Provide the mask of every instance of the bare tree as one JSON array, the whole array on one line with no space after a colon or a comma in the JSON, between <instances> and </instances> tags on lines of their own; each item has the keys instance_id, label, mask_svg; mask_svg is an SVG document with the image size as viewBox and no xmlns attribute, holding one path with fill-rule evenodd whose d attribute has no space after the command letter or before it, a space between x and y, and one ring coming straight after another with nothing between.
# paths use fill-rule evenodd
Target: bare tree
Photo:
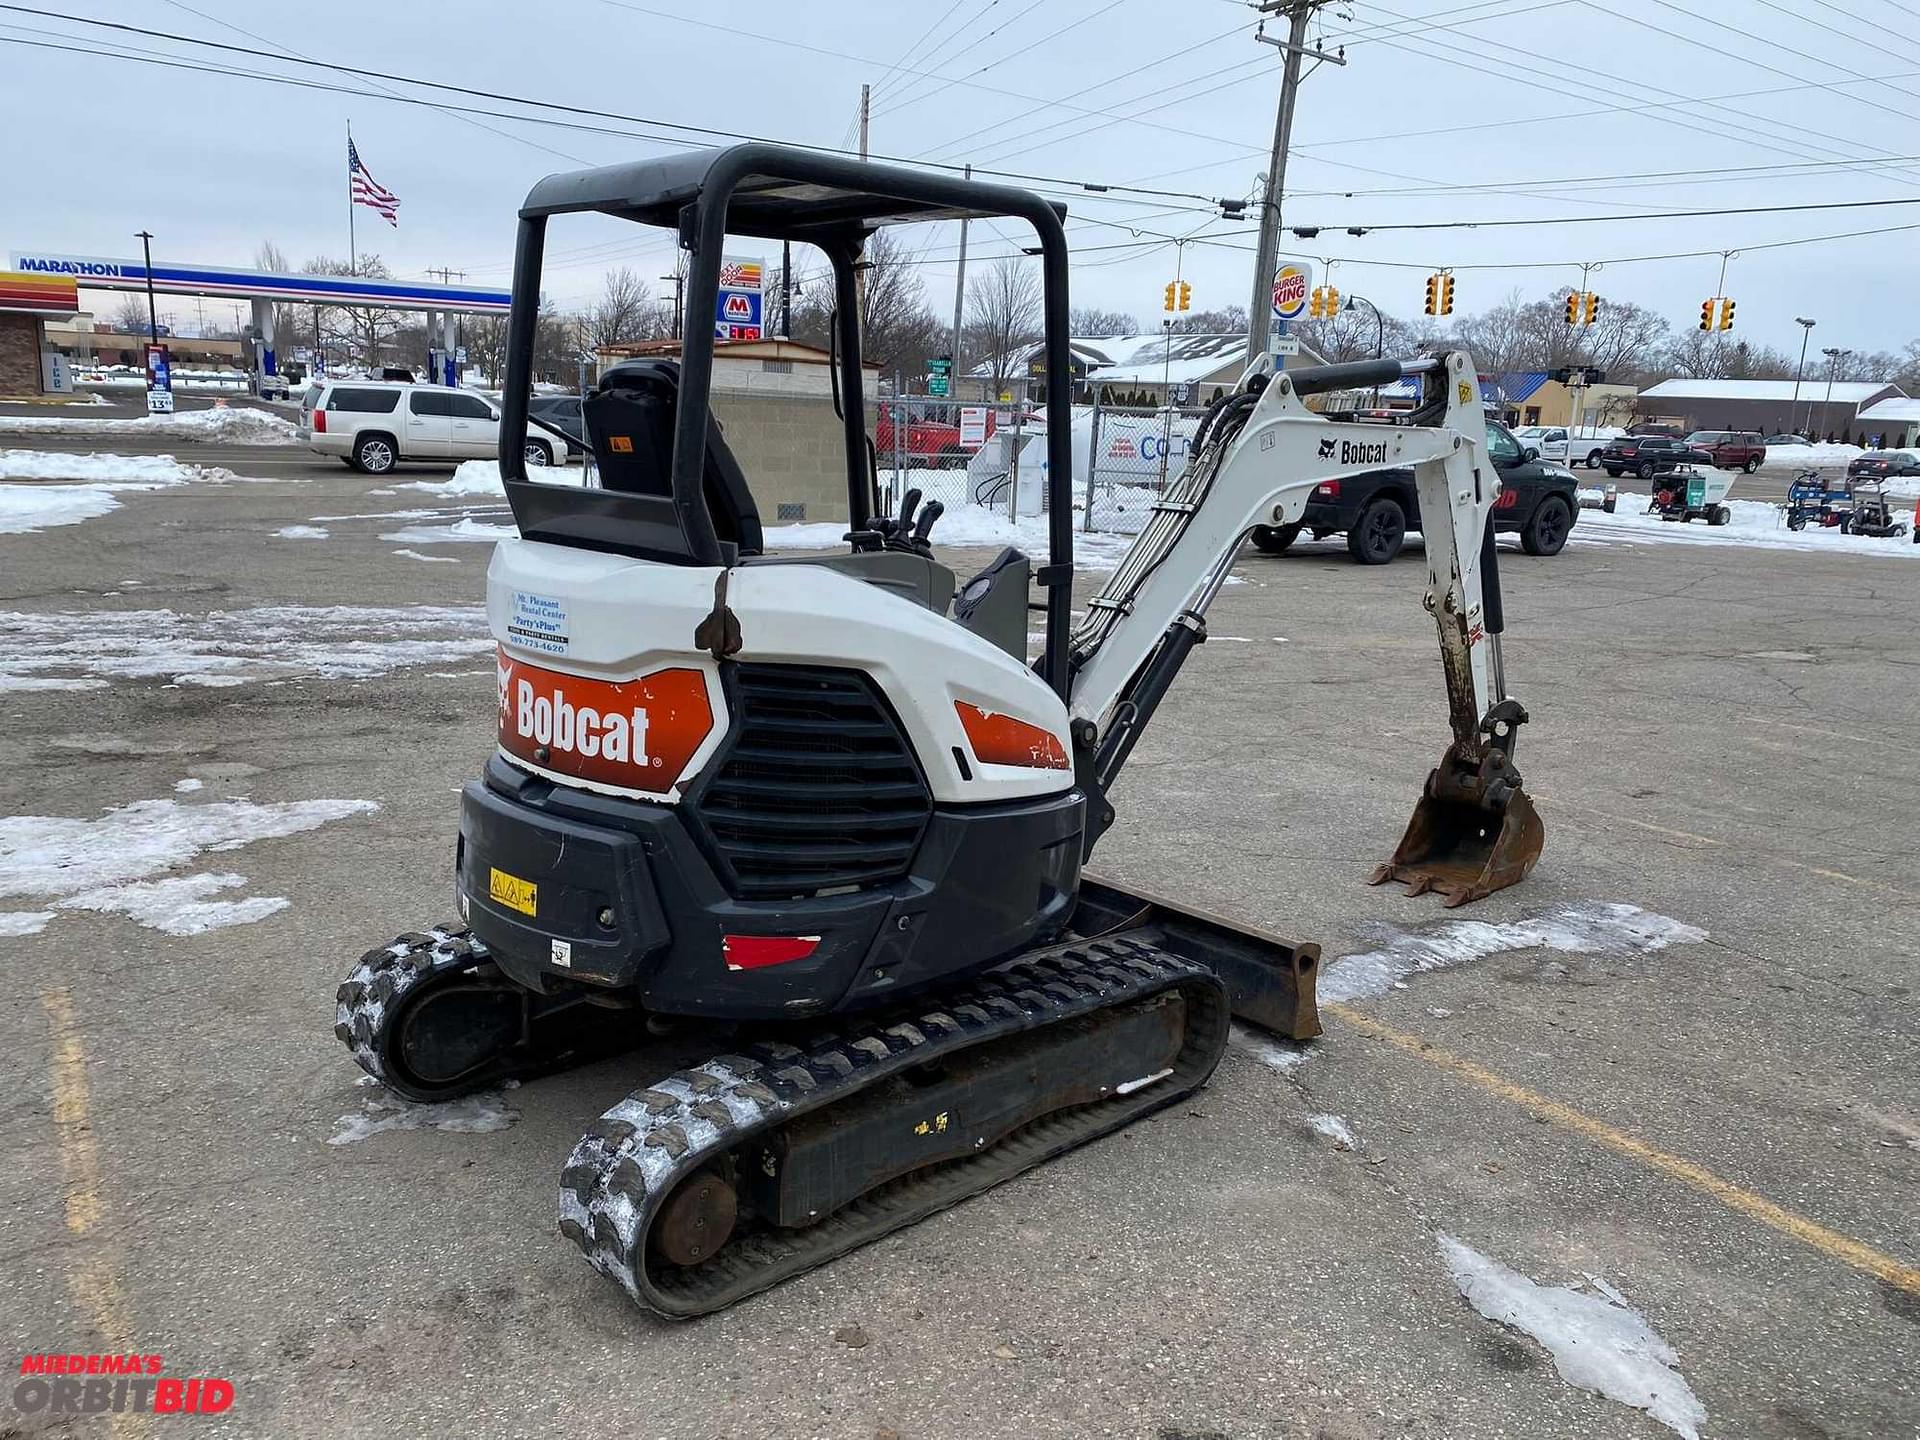
<instances>
[{"instance_id":1,"label":"bare tree","mask_svg":"<svg viewBox=\"0 0 1920 1440\"><path fill-rule=\"evenodd\" d=\"M649 286L628 268L623 267L605 275L600 296L582 316L581 337L587 348L592 349L658 337L658 312Z\"/></svg>"},{"instance_id":2,"label":"bare tree","mask_svg":"<svg viewBox=\"0 0 1920 1440\"><path fill-rule=\"evenodd\" d=\"M1401 357L1414 354L1419 338L1412 326L1392 314L1383 312L1376 322L1375 311L1354 304L1329 318L1294 321L1288 333L1301 339L1304 346L1333 364L1375 357L1377 347L1382 357Z\"/></svg>"},{"instance_id":3,"label":"bare tree","mask_svg":"<svg viewBox=\"0 0 1920 1440\"><path fill-rule=\"evenodd\" d=\"M276 348L283 356L294 348L297 338L318 345L316 313L312 308L289 303L278 303L273 306L273 324ZM272 240L263 240L257 248L254 261L256 269L273 273L291 274L295 268L284 252Z\"/></svg>"},{"instance_id":4,"label":"bare tree","mask_svg":"<svg viewBox=\"0 0 1920 1440\"><path fill-rule=\"evenodd\" d=\"M1248 330L1248 319L1245 307L1237 304L1220 309L1188 312L1177 316L1170 327L1174 334L1246 334Z\"/></svg>"},{"instance_id":5,"label":"bare tree","mask_svg":"<svg viewBox=\"0 0 1920 1440\"><path fill-rule=\"evenodd\" d=\"M1073 336L1081 338L1110 338L1140 334L1140 322L1132 314L1089 306L1071 307L1069 318L1069 330Z\"/></svg>"},{"instance_id":6,"label":"bare tree","mask_svg":"<svg viewBox=\"0 0 1920 1440\"><path fill-rule=\"evenodd\" d=\"M320 324L325 343L330 346L337 344L370 369L376 369L382 364L384 351L401 325L397 312L374 307L331 306L320 309ZM302 268L302 272L311 275L390 278L390 271L377 254L362 254L355 263L324 256L312 258Z\"/></svg>"},{"instance_id":7,"label":"bare tree","mask_svg":"<svg viewBox=\"0 0 1920 1440\"><path fill-rule=\"evenodd\" d=\"M1017 357L1041 335L1043 288L1037 269L1015 258L1000 259L974 278L967 291L966 353L979 357L997 391L1011 376Z\"/></svg>"},{"instance_id":8,"label":"bare tree","mask_svg":"<svg viewBox=\"0 0 1920 1440\"><path fill-rule=\"evenodd\" d=\"M149 307L145 295L128 292L121 295L116 302L112 313L111 322L116 332L145 335L148 330L150 321Z\"/></svg>"},{"instance_id":9,"label":"bare tree","mask_svg":"<svg viewBox=\"0 0 1920 1440\"><path fill-rule=\"evenodd\" d=\"M914 378L926 375L929 359L947 337L927 302L920 272L891 228L881 228L870 237L864 253L863 320L861 348L864 359Z\"/></svg>"}]
</instances>

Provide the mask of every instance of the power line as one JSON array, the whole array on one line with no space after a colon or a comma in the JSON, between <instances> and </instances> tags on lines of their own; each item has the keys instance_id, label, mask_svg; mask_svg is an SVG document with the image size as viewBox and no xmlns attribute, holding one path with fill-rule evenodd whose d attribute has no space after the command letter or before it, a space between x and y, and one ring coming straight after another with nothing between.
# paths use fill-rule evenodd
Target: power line
<instances>
[{"instance_id":1,"label":"power line","mask_svg":"<svg viewBox=\"0 0 1920 1440\"><path fill-rule=\"evenodd\" d=\"M952 4L891 64L885 70L873 84L870 98L876 98L903 64L918 51L920 47L966 0L953 0Z\"/></svg>"},{"instance_id":2,"label":"power line","mask_svg":"<svg viewBox=\"0 0 1920 1440\"><path fill-rule=\"evenodd\" d=\"M385 94L273 73L70 45L7 39L1 42L254 80L437 109L442 108L532 124L547 124L634 140L696 147L703 142L672 135L638 133L581 122L565 122L474 107L450 106L419 97ZM752 133L599 110L313 59L311 65L365 79L377 79L562 113L615 120L715 139L773 144L831 154L844 154L830 147L783 141ZM1214 198L1198 193L976 166L975 171L1010 179L1096 191L1111 191L1160 198L1191 200L1211 208ZM246 47L100 20L79 20L75 22L282 61L285 57ZM900 164L920 163L939 170L960 171L962 165L877 154L870 158ZM63 21L69 17L27 6L0 3L0 9Z\"/></svg>"},{"instance_id":3,"label":"power line","mask_svg":"<svg viewBox=\"0 0 1920 1440\"><path fill-rule=\"evenodd\" d=\"M908 97L904 93L878 111L876 115L889 115L929 99L956 84L966 84L1010 58L1037 50L1058 37L1124 4L1128 0L1108 0L1089 12L1015 48L969 72L944 80L930 90Z\"/></svg>"}]
</instances>

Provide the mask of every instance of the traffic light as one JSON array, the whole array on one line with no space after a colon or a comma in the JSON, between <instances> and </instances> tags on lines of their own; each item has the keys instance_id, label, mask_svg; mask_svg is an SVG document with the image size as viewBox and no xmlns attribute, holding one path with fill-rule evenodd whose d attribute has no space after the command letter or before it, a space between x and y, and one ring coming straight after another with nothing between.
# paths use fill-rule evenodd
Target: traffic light
<instances>
[{"instance_id":1,"label":"traffic light","mask_svg":"<svg viewBox=\"0 0 1920 1440\"><path fill-rule=\"evenodd\" d=\"M1584 324L1591 327L1596 321L1600 307L1600 298L1595 294L1589 292L1585 295Z\"/></svg>"},{"instance_id":2,"label":"traffic light","mask_svg":"<svg viewBox=\"0 0 1920 1440\"><path fill-rule=\"evenodd\" d=\"M1178 287L1178 310L1185 311L1190 310L1191 287L1188 282L1180 281Z\"/></svg>"},{"instance_id":3,"label":"traffic light","mask_svg":"<svg viewBox=\"0 0 1920 1440\"><path fill-rule=\"evenodd\" d=\"M1570 326L1577 324L1581 297L1578 292L1569 292L1565 304L1565 323Z\"/></svg>"},{"instance_id":4,"label":"traffic light","mask_svg":"<svg viewBox=\"0 0 1920 1440\"><path fill-rule=\"evenodd\" d=\"M1440 309L1439 313L1443 316L1451 314L1453 307L1454 280L1451 274L1443 274L1441 278L1440 295Z\"/></svg>"},{"instance_id":5,"label":"traffic light","mask_svg":"<svg viewBox=\"0 0 1920 1440\"><path fill-rule=\"evenodd\" d=\"M1440 277L1436 274L1429 276L1426 285L1426 299L1424 309L1424 313L1431 317L1440 314L1439 307Z\"/></svg>"},{"instance_id":6,"label":"traffic light","mask_svg":"<svg viewBox=\"0 0 1920 1440\"><path fill-rule=\"evenodd\" d=\"M1700 317L1698 329L1703 332L1708 332L1714 329L1714 315L1716 303L1714 298L1710 298L1702 302L1700 309Z\"/></svg>"},{"instance_id":7,"label":"traffic light","mask_svg":"<svg viewBox=\"0 0 1920 1440\"><path fill-rule=\"evenodd\" d=\"M1176 297L1177 287L1175 282L1168 282L1165 287L1164 296L1164 310L1170 314L1176 310ZM1703 320L1702 329L1709 328Z\"/></svg>"},{"instance_id":8,"label":"traffic light","mask_svg":"<svg viewBox=\"0 0 1920 1440\"><path fill-rule=\"evenodd\" d=\"M1735 302L1730 298L1722 298L1720 306L1718 329L1722 331L1730 330L1734 327Z\"/></svg>"},{"instance_id":9,"label":"traffic light","mask_svg":"<svg viewBox=\"0 0 1920 1440\"><path fill-rule=\"evenodd\" d=\"M1309 313L1312 318L1334 318L1340 311L1340 295L1336 287L1327 285L1314 288L1310 298Z\"/></svg>"}]
</instances>

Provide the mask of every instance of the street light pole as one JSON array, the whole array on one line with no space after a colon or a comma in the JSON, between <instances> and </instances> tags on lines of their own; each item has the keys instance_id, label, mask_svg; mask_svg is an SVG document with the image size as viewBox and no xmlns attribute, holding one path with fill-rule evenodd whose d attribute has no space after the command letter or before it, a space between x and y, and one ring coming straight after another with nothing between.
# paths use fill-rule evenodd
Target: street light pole
<instances>
[{"instance_id":1,"label":"street light pole","mask_svg":"<svg viewBox=\"0 0 1920 1440\"><path fill-rule=\"evenodd\" d=\"M1384 333L1383 317L1374 302L1354 294L1348 294L1345 309L1351 311L1356 304L1365 304L1374 315L1376 322L1376 342L1374 359L1383 359Z\"/></svg>"},{"instance_id":2,"label":"street light pole","mask_svg":"<svg viewBox=\"0 0 1920 1440\"><path fill-rule=\"evenodd\" d=\"M149 302L149 316L150 322L149 341L157 341L157 312L152 270L150 242L152 238L152 233L144 230L136 233L143 243L143 256L147 297Z\"/></svg>"},{"instance_id":3,"label":"street light pole","mask_svg":"<svg viewBox=\"0 0 1920 1440\"><path fill-rule=\"evenodd\" d=\"M1821 352L1829 359L1829 373L1825 399L1822 404L1823 418L1828 421L1828 433L1831 433L1831 420L1830 407L1832 390L1839 360L1853 353L1849 350L1837 347L1827 347Z\"/></svg>"},{"instance_id":4,"label":"street light pole","mask_svg":"<svg viewBox=\"0 0 1920 1440\"><path fill-rule=\"evenodd\" d=\"M1803 328L1803 345L1797 370L1792 404L1790 408L1789 427L1793 428L1797 419L1799 394L1804 368L1810 333L1817 321L1796 316L1796 323Z\"/></svg>"}]
</instances>

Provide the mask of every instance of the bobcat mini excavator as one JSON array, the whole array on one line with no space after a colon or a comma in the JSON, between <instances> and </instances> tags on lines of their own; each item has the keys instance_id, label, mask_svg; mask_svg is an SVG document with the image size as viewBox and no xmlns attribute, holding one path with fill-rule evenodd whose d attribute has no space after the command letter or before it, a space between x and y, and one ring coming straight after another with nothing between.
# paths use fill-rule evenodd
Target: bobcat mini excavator
<instances>
[{"instance_id":1,"label":"bobcat mini excavator","mask_svg":"<svg viewBox=\"0 0 1920 1440\"><path fill-rule=\"evenodd\" d=\"M561 1172L559 1228L637 1301L671 1317L712 1312L1193 1093L1221 1059L1233 1014L1295 1039L1316 1035L1316 951L1085 877L1081 866L1116 816L1109 797L1125 761L1204 630L1207 610L1253 526L1295 523L1317 483L1384 467L1414 468L1453 737L1393 858L1376 874L1462 903L1523 878L1544 836L1512 761L1521 706L1505 696L1490 514L1498 493L1473 366L1465 354L1276 372L1263 361L1205 414L1186 468L1076 625L1074 615L1065 212L1021 190L757 144L552 176L535 185L520 213L499 460L519 535L498 545L488 575L488 614L498 646L498 750L464 792L455 866L461 925L410 933L364 957L338 991L336 1032L367 1071L406 1099L428 1102L633 1049L711 1056L678 1071L665 1062L581 1137ZM1037 232L1044 283L1049 553L1037 567L1013 549L961 586L929 548L938 506L880 516L863 402L857 269L875 225L966 218L1021 219ZM708 405L726 235L813 243L831 260L837 296L834 367L851 521L847 553L767 556L752 494ZM689 261L682 359L621 362L603 374L584 405L600 488L530 481L522 458L547 221L589 211L673 229ZM1310 411L1304 397L1418 376L1426 399L1404 427L1334 422ZM1045 643L1028 663L1029 592L1044 595Z\"/></svg>"}]
</instances>

